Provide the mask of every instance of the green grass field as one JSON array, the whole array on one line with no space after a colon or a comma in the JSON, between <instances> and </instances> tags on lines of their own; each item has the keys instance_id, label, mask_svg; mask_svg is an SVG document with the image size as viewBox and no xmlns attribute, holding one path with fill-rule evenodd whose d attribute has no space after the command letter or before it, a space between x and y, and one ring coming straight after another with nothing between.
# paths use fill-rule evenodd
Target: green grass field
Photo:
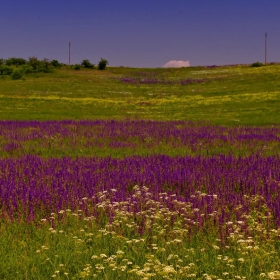
<instances>
[{"instance_id":1,"label":"green grass field","mask_svg":"<svg viewBox=\"0 0 280 280\"><path fill-rule=\"evenodd\" d=\"M178 120L209 121L214 124L231 125L239 124L244 125L266 125L280 123L280 65L269 65L261 67L251 67L247 65L241 66L228 66L211 68L199 67L194 67L175 69L165 69L161 68L155 69L120 68L111 67L103 71L85 69L77 71L67 67L56 69L54 73L42 74L26 74L23 80L13 80L9 77L2 76L0 80L0 119L7 120L51 120L74 119L115 119L134 118L160 120ZM147 80L156 80L157 84L145 83L134 83L122 82L121 78L128 78L136 81ZM181 85L180 82L188 79L194 81L203 79L203 82Z\"/></svg>"}]
</instances>

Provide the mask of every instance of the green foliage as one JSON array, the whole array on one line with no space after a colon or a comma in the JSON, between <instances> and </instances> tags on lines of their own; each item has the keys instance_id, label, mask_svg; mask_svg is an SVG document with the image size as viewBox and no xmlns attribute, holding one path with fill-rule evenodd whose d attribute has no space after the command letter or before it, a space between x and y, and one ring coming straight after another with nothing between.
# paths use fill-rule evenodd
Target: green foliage
<instances>
[{"instance_id":1,"label":"green foliage","mask_svg":"<svg viewBox=\"0 0 280 280\"><path fill-rule=\"evenodd\" d=\"M62 63L61 63L57 60L54 60L50 61L51 65L56 68L62 67Z\"/></svg>"},{"instance_id":2,"label":"green foliage","mask_svg":"<svg viewBox=\"0 0 280 280\"><path fill-rule=\"evenodd\" d=\"M254 62L256 63L251 64L251 67L259 67L263 66L263 64L259 62Z\"/></svg>"},{"instance_id":3,"label":"green foliage","mask_svg":"<svg viewBox=\"0 0 280 280\"><path fill-rule=\"evenodd\" d=\"M82 59L81 65L85 68L93 69L94 68L94 64L91 64L89 60L87 59L83 60Z\"/></svg>"},{"instance_id":4,"label":"green foliage","mask_svg":"<svg viewBox=\"0 0 280 280\"><path fill-rule=\"evenodd\" d=\"M14 57L7 59L5 62L6 65L10 66L15 65L13 66L18 66L26 64L27 62L26 60L22 58L17 58Z\"/></svg>"},{"instance_id":5,"label":"green foliage","mask_svg":"<svg viewBox=\"0 0 280 280\"><path fill-rule=\"evenodd\" d=\"M45 58L43 59L45 60L38 60L38 58L34 56L32 57L30 57L29 60L28 64L32 67L33 71L33 73L39 73L41 72L45 73L49 73L53 71L53 67L49 60Z\"/></svg>"},{"instance_id":6,"label":"green foliage","mask_svg":"<svg viewBox=\"0 0 280 280\"><path fill-rule=\"evenodd\" d=\"M25 72L23 73L28 74L33 73L33 69L32 66L28 65L30 64L26 64L21 67L22 72Z\"/></svg>"},{"instance_id":7,"label":"green foliage","mask_svg":"<svg viewBox=\"0 0 280 280\"><path fill-rule=\"evenodd\" d=\"M39 61L37 57L33 56L31 57L29 57L29 64L32 68L34 70L38 69L41 65L41 61L40 60Z\"/></svg>"},{"instance_id":8,"label":"green foliage","mask_svg":"<svg viewBox=\"0 0 280 280\"><path fill-rule=\"evenodd\" d=\"M11 75L13 71L13 68L6 66L0 65L0 75Z\"/></svg>"},{"instance_id":9,"label":"green foliage","mask_svg":"<svg viewBox=\"0 0 280 280\"><path fill-rule=\"evenodd\" d=\"M98 64L98 69L100 70L104 70L106 67L108 63L109 62L105 59L101 58L101 59Z\"/></svg>"},{"instance_id":10,"label":"green foliage","mask_svg":"<svg viewBox=\"0 0 280 280\"><path fill-rule=\"evenodd\" d=\"M2 57L0 60L0 66L4 64L5 62L5 61Z\"/></svg>"},{"instance_id":11,"label":"green foliage","mask_svg":"<svg viewBox=\"0 0 280 280\"><path fill-rule=\"evenodd\" d=\"M23 76L23 72L19 70L17 70L13 72L11 76L13 80L18 80L22 78Z\"/></svg>"},{"instance_id":12,"label":"green foliage","mask_svg":"<svg viewBox=\"0 0 280 280\"><path fill-rule=\"evenodd\" d=\"M75 70L80 70L81 69L81 65L79 64L75 64L74 67Z\"/></svg>"}]
</instances>

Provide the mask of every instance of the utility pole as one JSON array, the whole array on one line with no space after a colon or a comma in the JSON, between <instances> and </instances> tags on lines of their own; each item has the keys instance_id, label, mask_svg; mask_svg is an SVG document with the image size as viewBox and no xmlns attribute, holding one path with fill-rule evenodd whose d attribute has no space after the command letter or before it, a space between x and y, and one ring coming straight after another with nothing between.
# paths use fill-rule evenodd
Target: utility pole
<instances>
[{"instance_id":1,"label":"utility pole","mask_svg":"<svg viewBox=\"0 0 280 280\"><path fill-rule=\"evenodd\" d=\"M71 55L70 50L71 46L71 42L69 42L69 67L70 65L70 61Z\"/></svg>"},{"instance_id":2,"label":"utility pole","mask_svg":"<svg viewBox=\"0 0 280 280\"><path fill-rule=\"evenodd\" d=\"M265 34L265 66L267 63L267 31Z\"/></svg>"}]
</instances>

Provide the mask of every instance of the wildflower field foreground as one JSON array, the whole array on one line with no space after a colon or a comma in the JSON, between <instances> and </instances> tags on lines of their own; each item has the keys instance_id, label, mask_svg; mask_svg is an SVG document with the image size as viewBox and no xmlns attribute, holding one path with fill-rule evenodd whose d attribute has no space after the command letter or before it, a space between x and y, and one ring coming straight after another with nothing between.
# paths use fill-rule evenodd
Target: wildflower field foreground
<instances>
[{"instance_id":1,"label":"wildflower field foreground","mask_svg":"<svg viewBox=\"0 0 280 280\"><path fill-rule=\"evenodd\" d=\"M158 121L123 120L119 121L0 121L0 279L134 279L138 280L179 279L280 279L280 125L261 127L234 126L228 127L181 121L164 122Z\"/></svg>"}]
</instances>

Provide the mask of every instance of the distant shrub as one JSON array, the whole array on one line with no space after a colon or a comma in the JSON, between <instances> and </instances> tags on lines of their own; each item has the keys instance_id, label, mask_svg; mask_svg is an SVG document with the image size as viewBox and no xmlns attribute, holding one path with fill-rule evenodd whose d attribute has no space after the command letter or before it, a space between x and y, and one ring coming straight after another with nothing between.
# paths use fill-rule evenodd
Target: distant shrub
<instances>
[{"instance_id":1,"label":"distant shrub","mask_svg":"<svg viewBox=\"0 0 280 280\"><path fill-rule=\"evenodd\" d=\"M6 62L5 61L2 57L0 60L0 65L2 65Z\"/></svg>"},{"instance_id":2,"label":"distant shrub","mask_svg":"<svg viewBox=\"0 0 280 280\"><path fill-rule=\"evenodd\" d=\"M81 69L81 65L79 64L75 64L74 67L75 70L80 70Z\"/></svg>"},{"instance_id":3,"label":"distant shrub","mask_svg":"<svg viewBox=\"0 0 280 280\"><path fill-rule=\"evenodd\" d=\"M61 64L58 60L53 60L49 62L51 63L51 65L56 68L58 68L62 66L62 62Z\"/></svg>"},{"instance_id":4,"label":"distant shrub","mask_svg":"<svg viewBox=\"0 0 280 280\"><path fill-rule=\"evenodd\" d=\"M53 72L54 67L53 66L49 60L45 58L44 59L43 61L42 59L43 71L45 73L49 73Z\"/></svg>"},{"instance_id":5,"label":"distant shrub","mask_svg":"<svg viewBox=\"0 0 280 280\"><path fill-rule=\"evenodd\" d=\"M83 66L85 68L93 69L94 68L94 64L91 64L89 60L87 59L86 59L81 62L81 66Z\"/></svg>"},{"instance_id":6,"label":"distant shrub","mask_svg":"<svg viewBox=\"0 0 280 280\"><path fill-rule=\"evenodd\" d=\"M0 75L11 75L13 71L14 70L10 67L1 65L0 68Z\"/></svg>"},{"instance_id":7,"label":"distant shrub","mask_svg":"<svg viewBox=\"0 0 280 280\"><path fill-rule=\"evenodd\" d=\"M33 73L33 69L30 65L26 64L27 65L23 65L21 68L22 72L26 73L27 74Z\"/></svg>"},{"instance_id":8,"label":"distant shrub","mask_svg":"<svg viewBox=\"0 0 280 280\"><path fill-rule=\"evenodd\" d=\"M39 73L41 72L48 73L52 72L54 67L52 65L48 59L44 58L44 60L38 60L38 58L34 56L32 57L30 57L29 60L28 64L32 67L33 70L31 71L34 73Z\"/></svg>"},{"instance_id":9,"label":"distant shrub","mask_svg":"<svg viewBox=\"0 0 280 280\"><path fill-rule=\"evenodd\" d=\"M23 76L23 75L22 71L17 70L13 72L11 76L13 80L17 80L22 78Z\"/></svg>"},{"instance_id":10,"label":"distant shrub","mask_svg":"<svg viewBox=\"0 0 280 280\"><path fill-rule=\"evenodd\" d=\"M254 62L256 63L251 64L251 67L259 67L263 66L263 64L259 62Z\"/></svg>"},{"instance_id":11,"label":"distant shrub","mask_svg":"<svg viewBox=\"0 0 280 280\"><path fill-rule=\"evenodd\" d=\"M40 59L39 61L37 57L33 56L31 57L29 57L29 59L28 63L32 68L34 70L40 67L41 66L41 62Z\"/></svg>"},{"instance_id":12,"label":"distant shrub","mask_svg":"<svg viewBox=\"0 0 280 280\"><path fill-rule=\"evenodd\" d=\"M26 60L22 58L18 58L12 57L13 58L8 58L5 62L5 64L9 66L13 65L18 66L26 64L27 61Z\"/></svg>"},{"instance_id":13,"label":"distant shrub","mask_svg":"<svg viewBox=\"0 0 280 280\"><path fill-rule=\"evenodd\" d=\"M104 70L106 67L108 63L109 62L105 59L102 59L102 57L98 64L98 69L100 70Z\"/></svg>"}]
</instances>

